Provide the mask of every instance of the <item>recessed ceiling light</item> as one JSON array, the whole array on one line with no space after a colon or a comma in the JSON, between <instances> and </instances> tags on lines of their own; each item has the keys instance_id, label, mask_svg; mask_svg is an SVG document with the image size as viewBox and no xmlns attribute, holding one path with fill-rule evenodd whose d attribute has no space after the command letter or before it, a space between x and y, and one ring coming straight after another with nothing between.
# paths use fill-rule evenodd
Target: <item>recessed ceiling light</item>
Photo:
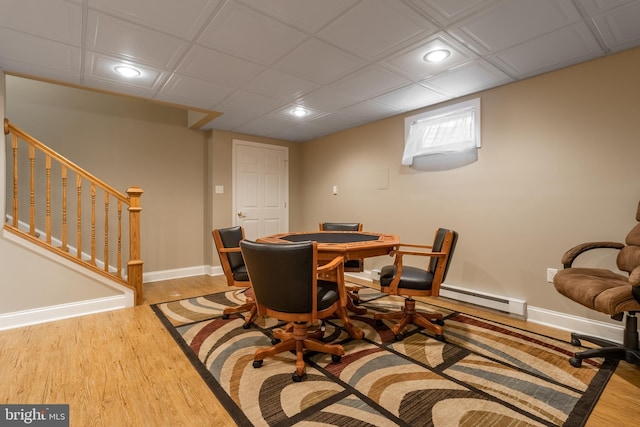
<instances>
[{"instance_id":1,"label":"recessed ceiling light","mask_svg":"<svg viewBox=\"0 0 640 427\"><path fill-rule=\"evenodd\" d=\"M289 112L293 115L297 117L303 117L309 114L309 111L306 109L301 107L297 107L292 110Z\"/></svg>"},{"instance_id":2,"label":"recessed ceiling light","mask_svg":"<svg viewBox=\"0 0 640 427\"><path fill-rule=\"evenodd\" d=\"M114 70L125 77L137 77L141 75L140 71L132 67L123 65L118 66L114 67Z\"/></svg>"},{"instance_id":3,"label":"recessed ceiling light","mask_svg":"<svg viewBox=\"0 0 640 427\"><path fill-rule=\"evenodd\" d=\"M449 50L443 49L439 49L431 51L424 55L423 59L428 62L440 62L444 60L449 57L451 53Z\"/></svg>"}]
</instances>

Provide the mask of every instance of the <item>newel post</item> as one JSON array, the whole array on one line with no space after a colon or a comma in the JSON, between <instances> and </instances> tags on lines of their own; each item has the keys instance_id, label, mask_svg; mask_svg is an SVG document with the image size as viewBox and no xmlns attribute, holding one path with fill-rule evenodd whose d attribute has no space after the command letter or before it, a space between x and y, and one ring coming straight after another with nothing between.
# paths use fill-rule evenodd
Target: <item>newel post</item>
<instances>
[{"instance_id":1,"label":"newel post","mask_svg":"<svg viewBox=\"0 0 640 427\"><path fill-rule=\"evenodd\" d=\"M129 197L129 246L129 257L127 274L129 283L135 291L135 304L140 305L143 301L143 262L140 258L140 219L141 209L140 200L143 190L138 187L129 187L126 192Z\"/></svg>"}]
</instances>

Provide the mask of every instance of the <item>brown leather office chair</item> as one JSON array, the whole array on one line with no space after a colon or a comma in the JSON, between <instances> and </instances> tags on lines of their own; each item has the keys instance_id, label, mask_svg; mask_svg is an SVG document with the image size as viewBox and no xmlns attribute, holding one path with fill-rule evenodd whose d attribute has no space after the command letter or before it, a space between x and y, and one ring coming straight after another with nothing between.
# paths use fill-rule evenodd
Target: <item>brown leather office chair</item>
<instances>
[{"instance_id":1,"label":"brown leather office chair","mask_svg":"<svg viewBox=\"0 0 640 427\"><path fill-rule=\"evenodd\" d=\"M626 317L623 341L622 345L608 340L576 333L571 334L572 345L580 346L582 340L595 344L601 347L575 353L569 361L572 366L580 367L584 358L600 357L621 360L640 365L640 355L636 313L640 312L640 224L637 224L627 235L624 243L606 241L583 243L572 248L563 255L562 260L564 268L554 276L554 285L557 291L573 301L593 310L604 313L619 321ZM579 255L594 249L613 249L618 251L616 262L618 269L628 274L620 274L607 269L572 267L573 263ZM640 202L636 214L636 220L640 222Z\"/></svg>"},{"instance_id":2,"label":"brown leather office chair","mask_svg":"<svg viewBox=\"0 0 640 427\"><path fill-rule=\"evenodd\" d=\"M244 293L246 299L246 303L238 306L225 308L223 312L223 318L228 318L230 314L237 313L248 312L245 318L244 329L249 328L257 310L251 285L239 244L244 238L244 229L239 226L219 229L214 229L212 232L213 238L224 274L226 278L228 286L245 287L249 288Z\"/></svg>"},{"instance_id":3,"label":"brown leather office chair","mask_svg":"<svg viewBox=\"0 0 640 427\"><path fill-rule=\"evenodd\" d=\"M282 352L294 350L296 354L296 370L292 377L297 383L305 378L304 352L309 351L331 353L333 362L338 362L345 353L342 345L322 343L322 328L318 328L314 333L309 333L308 324L315 325L318 321L337 314L352 337L362 337L361 331L355 329L349 320L346 310L346 294L343 277L343 257L338 257L329 263L321 266L317 265L317 243L311 241L290 244L260 243L245 240L240 243L255 295L259 315L269 316L289 323L288 328L274 330L274 346L255 350L253 368L259 368L266 357L271 357ZM336 282L318 279L318 275L336 269Z\"/></svg>"},{"instance_id":4,"label":"brown leather office chair","mask_svg":"<svg viewBox=\"0 0 640 427\"><path fill-rule=\"evenodd\" d=\"M408 324L415 324L435 333L437 339L444 340L442 315L438 313L422 312L416 312L414 296L438 296L441 284L445 280L458 237L458 233L452 230L437 228L435 234L433 245L402 244L390 254L395 256L394 264L386 266L381 269L380 281L381 291L391 295L407 296L402 312L380 313L374 315L375 320L390 319L399 319L392 329L397 340L403 339L403 331ZM413 267L403 263L403 256L428 256L430 260L426 268Z\"/></svg>"}]
</instances>

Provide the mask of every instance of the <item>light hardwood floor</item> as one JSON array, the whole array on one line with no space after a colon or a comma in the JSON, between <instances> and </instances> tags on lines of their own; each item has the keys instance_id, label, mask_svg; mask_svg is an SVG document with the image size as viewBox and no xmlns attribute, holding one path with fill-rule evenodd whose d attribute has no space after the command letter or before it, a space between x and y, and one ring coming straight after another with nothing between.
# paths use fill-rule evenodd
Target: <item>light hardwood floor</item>
<instances>
[{"instance_id":1,"label":"light hardwood floor","mask_svg":"<svg viewBox=\"0 0 640 427\"><path fill-rule=\"evenodd\" d=\"M201 295L227 289L223 277L203 276L145 284L145 303L138 307L47 323L0 332L0 402L18 404L70 404L70 426L174 426L195 427L236 425L151 310L149 304ZM621 362L588 421L587 426L636 426L640 417L640 367ZM537 325L490 311L436 299L430 302L489 318L567 340L568 333Z\"/></svg>"}]
</instances>

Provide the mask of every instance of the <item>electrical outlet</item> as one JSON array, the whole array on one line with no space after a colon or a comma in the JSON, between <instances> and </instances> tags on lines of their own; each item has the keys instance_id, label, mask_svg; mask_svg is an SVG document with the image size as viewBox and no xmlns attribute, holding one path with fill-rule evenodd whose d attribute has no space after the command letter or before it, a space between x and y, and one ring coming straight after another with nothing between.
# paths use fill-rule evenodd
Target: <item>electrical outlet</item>
<instances>
[{"instance_id":1,"label":"electrical outlet","mask_svg":"<svg viewBox=\"0 0 640 427\"><path fill-rule=\"evenodd\" d=\"M553 283L554 279L554 277L558 271L557 269L551 268L547 268L547 282L549 283Z\"/></svg>"}]
</instances>

